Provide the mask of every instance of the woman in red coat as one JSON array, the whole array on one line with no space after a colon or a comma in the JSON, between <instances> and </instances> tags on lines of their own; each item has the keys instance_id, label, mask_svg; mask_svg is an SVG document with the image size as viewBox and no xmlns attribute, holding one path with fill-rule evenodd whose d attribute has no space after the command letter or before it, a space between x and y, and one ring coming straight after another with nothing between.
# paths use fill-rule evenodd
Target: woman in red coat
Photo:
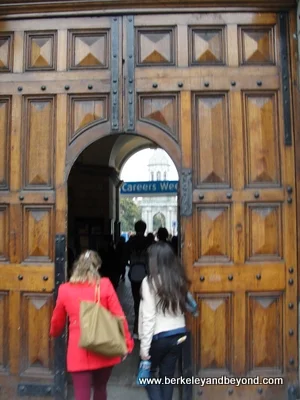
<instances>
[{"instance_id":1,"label":"woman in red coat","mask_svg":"<svg viewBox=\"0 0 300 400\"><path fill-rule=\"evenodd\" d=\"M73 381L75 396L75 400L90 400L91 389L92 385L94 389L94 400L107 400L106 386L112 371L113 366L121 362L121 357L116 357L110 358L91 352L79 347L80 333L80 323L79 319L80 301L85 300L94 301L95 297L95 284L100 278L98 271L101 266L101 260L97 253L93 251L86 251L79 258L74 267L74 271L69 283L62 284L59 288L57 301L53 314L51 322L50 335L56 337L62 334L65 326L67 317L69 318L69 335L67 355L67 370L71 373ZM100 297L101 305L108 309L114 315L124 317L124 313L120 304L116 293L109 279L107 278L101 278L100 283ZM124 318L124 328L126 336L126 341L128 353L132 353L134 343L129 332L127 320Z\"/></svg>"}]
</instances>

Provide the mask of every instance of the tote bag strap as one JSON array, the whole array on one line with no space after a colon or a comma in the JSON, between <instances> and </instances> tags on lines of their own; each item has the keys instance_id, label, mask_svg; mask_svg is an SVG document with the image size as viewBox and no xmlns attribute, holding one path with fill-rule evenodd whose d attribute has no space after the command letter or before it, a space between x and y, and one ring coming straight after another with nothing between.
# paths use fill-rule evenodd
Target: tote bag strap
<instances>
[{"instance_id":1,"label":"tote bag strap","mask_svg":"<svg viewBox=\"0 0 300 400\"><path fill-rule=\"evenodd\" d=\"M95 289L95 302L96 304L100 304L100 282L99 280L96 284Z\"/></svg>"}]
</instances>

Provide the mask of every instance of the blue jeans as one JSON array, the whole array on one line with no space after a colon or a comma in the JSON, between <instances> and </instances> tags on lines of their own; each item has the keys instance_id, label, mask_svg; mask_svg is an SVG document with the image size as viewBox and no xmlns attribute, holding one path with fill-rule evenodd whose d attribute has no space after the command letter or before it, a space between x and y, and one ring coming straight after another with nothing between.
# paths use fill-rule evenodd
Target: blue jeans
<instances>
[{"instance_id":1,"label":"blue jeans","mask_svg":"<svg viewBox=\"0 0 300 400\"><path fill-rule=\"evenodd\" d=\"M182 348L182 344L177 345L177 340L184 335L180 334L169 337L158 339L159 340L152 341L150 350L151 362L151 378L160 377L163 381L165 377L170 378L174 377L177 361L181 354ZM146 385L146 391L147 391L149 400L172 400L174 385L153 385Z\"/></svg>"}]
</instances>

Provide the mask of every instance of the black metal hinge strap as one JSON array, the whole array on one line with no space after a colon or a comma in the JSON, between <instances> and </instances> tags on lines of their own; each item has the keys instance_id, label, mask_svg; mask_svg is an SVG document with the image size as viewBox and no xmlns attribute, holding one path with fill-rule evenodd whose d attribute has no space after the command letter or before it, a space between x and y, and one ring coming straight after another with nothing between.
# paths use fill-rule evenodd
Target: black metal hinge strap
<instances>
[{"instance_id":1,"label":"black metal hinge strap","mask_svg":"<svg viewBox=\"0 0 300 400\"><path fill-rule=\"evenodd\" d=\"M181 176L180 185L180 189L181 203L180 208L181 216L191 216L192 214L192 196L193 192L192 183L192 170L190 169L182 169Z\"/></svg>"},{"instance_id":2,"label":"black metal hinge strap","mask_svg":"<svg viewBox=\"0 0 300 400\"><path fill-rule=\"evenodd\" d=\"M126 56L127 70L126 91L127 105L126 103L127 111L127 124L126 131L131 131L131 132L135 130L135 88L134 79L135 57L135 45L134 22L134 16L126 16L127 32L127 52Z\"/></svg>"},{"instance_id":3,"label":"black metal hinge strap","mask_svg":"<svg viewBox=\"0 0 300 400\"><path fill-rule=\"evenodd\" d=\"M55 339L54 352L54 367L55 371L54 384L54 396L55 400L64 400L65 398L66 374L65 369L66 337L64 333L61 337ZM66 235L56 235L55 240L55 299L57 299L58 289L61 284L65 282L66 251Z\"/></svg>"},{"instance_id":4,"label":"black metal hinge strap","mask_svg":"<svg viewBox=\"0 0 300 400\"><path fill-rule=\"evenodd\" d=\"M119 131L119 58L120 54L119 43L119 21L117 17L112 17L111 22L111 44L112 42L111 49L111 106L112 114L111 127L112 131Z\"/></svg>"},{"instance_id":5,"label":"black metal hinge strap","mask_svg":"<svg viewBox=\"0 0 300 400\"><path fill-rule=\"evenodd\" d=\"M291 114L290 83L289 63L288 40L288 14L284 12L280 14L280 36L281 58L281 66L282 84L283 96L282 94L283 102L283 111L284 133L284 143L289 146L292 145L292 133Z\"/></svg>"}]
</instances>

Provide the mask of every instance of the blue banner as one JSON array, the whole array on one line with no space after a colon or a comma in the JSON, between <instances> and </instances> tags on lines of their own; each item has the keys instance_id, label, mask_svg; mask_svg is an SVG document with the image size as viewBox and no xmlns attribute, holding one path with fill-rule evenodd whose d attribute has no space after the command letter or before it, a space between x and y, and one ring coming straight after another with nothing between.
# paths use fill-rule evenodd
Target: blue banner
<instances>
[{"instance_id":1,"label":"blue banner","mask_svg":"<svg viewBox=\"0 0 300 400\"><path fill-rule=\"evenodd\" d=\"M165 194L170 194L177 195L178 187L178 181L150 181L146 182L124 182L121 187L121 192L120 190L121 195L142 195Z\"/></svg>"}]
</instances>

